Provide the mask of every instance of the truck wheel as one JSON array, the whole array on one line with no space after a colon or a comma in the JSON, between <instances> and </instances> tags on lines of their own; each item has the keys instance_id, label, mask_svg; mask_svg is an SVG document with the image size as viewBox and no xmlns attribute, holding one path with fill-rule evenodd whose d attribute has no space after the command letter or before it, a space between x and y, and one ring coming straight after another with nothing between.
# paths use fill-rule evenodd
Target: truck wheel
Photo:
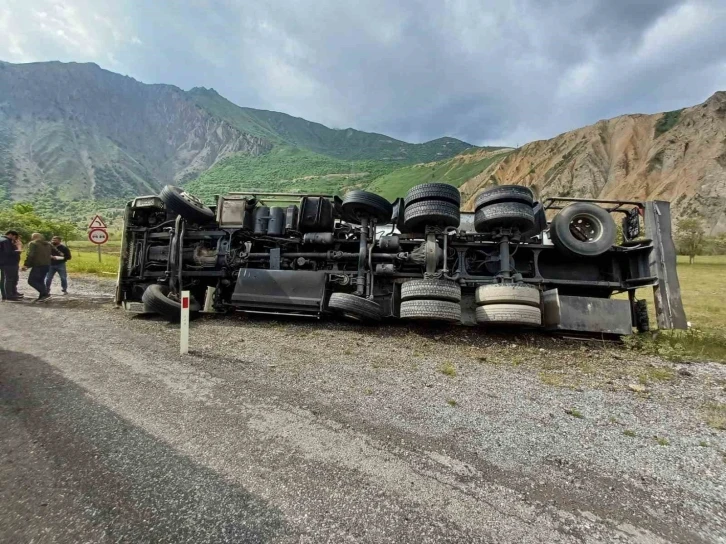
<instances>
[{"instance_id":1,"label":"truck wheel","mask_svg":"<svg viewBox=\"0 0 726 544\"><path fill-rule=\"evenodd\" d=\"M382 318L382 311L379 304L371 300L347 293L333 293L328 303L328 308L344 316L357 321L380 321Z\"/></svg>"},{"instance_id":2,"label":"truck wheel","mask_svg":"<svg viewBox=\"0 0 726 544\"><path fill-rule=\"evenodd\" d=\"M400 309L400 317L406 319L440 321L454 323L458 323L461 319L461 308L459 303L439 300L409 300L401 302Z\"/></svg>"},{"instance_id":3,"label":"truck wheel","mask_svg":"<svg viewBox=\"0 0 726 544\"><path fill-rule=\"evenodd\" d=\"M425 226L452 227L458 227L460 220L460 211L458 205L450 202L433 200L424 200L410 205L405 208L404 215L404 227L409 232L423 231Z\"/></svg>"},{"instance_id":4,"label":"truck wheel","mask_svg":"<svg viewBox=\"0 0 726 544\"><path fill-rule=\"evenodd\" d=\"M147 287L142 296L142 300L144 304L146 311L159 314L173 321L179 320L181 311L181 302L168 297L169 292L169 288L160 284L152 284ZM200 306L194 298L190 298L190 313L194 313L200 310Z\"/></svg>"},{"instance_id":5,"label":"truck wheel","mask_svg":"<svg viewBox=\"0 0 726 544\"><path fill-rule=\"evenodd\" d=\"M444 183L425 183L412 187L407 193L404 200L406 206L419 202L432 200L449 202L454 204L458 207L461 202L461 197L458 189L451 185Z\"/></svg>"},{"instance_id":6,"label":"truck wheel","mask_svg":"<svg viewBox=\"0 0 726 544\"><path fill-rule=\"evenodd\" d=\"M516 185L501 185L485 190L477 196L475 203L475 210L487 205L495 203L508 202L519 202L528 205L532 207L534 200L533 192L527 187Z\"/></svg>"},{"instance_id":7,"label":"truck wheel","mask_svg":"<svg viewBox=\"0 0 726 544\"><path fill-rule=\"evenodd\" d=\"M382 224L390 222L392 218L393 208L392 204L384 198L374 193L361 190L350 190L344 197L342 201L342 208L345 214L358 220L364 217L375 218L377 222Z\"/></svg>"},{"instance_id":8,"label":"truck wheel","mask_svg":"<svg viewBox=\"0 0 726 544\"><path fill-rule=\"evenodd\" d=\"M539 308L541 303L540 291L535 287L523 283L521 284L501 284L483 285L478 287L475 292L475 299L477 306L481 306L495 304L513 304L524 305Z\"/></svg>"},{"instance_id":9,"label":"truck wheel","mask_svg":"<svg viewBox=\"0 0 726 544\"><path fill-rule=\"evenodd\" d=\"M209 207L205 206L201 200L178 187L170 185L166 185L162 190L159 195L168 210L182 217L187 220L198 223L204 223L213 221L215 217L214 213Z\"/></svg>"},{"instance_id":10,"label":"truck wheel","mask_svg":"<svg viewBox=\"0 0 726 544\"><path fill-rule=\"evenodd\" d=\"M535 226L534 212L531 205L519 202L501 202L483 206L475 212L475 230L478 232L490 232L497 228L517 228L522 233L533 230Z\"/></svg>"},{"instance_id":11,"label":"truck wheel","mask_svg":"<svg viewBox=\"0 0 726 544\"><path fill-rule=\"evenodd\" d=\"M566 255L576 257L592 257L600 255L609 250L615 242L617 234L615 222L606 210L594 204L581 202L569 205L559 212L552 221L550 225L550 236L554 244L560 252Z\"/></svg>"},{"instance_id":12,"label":"truck wheel","mask_svg":"<svg viewBox=\"0 0 726 544\"><path fill-rule=\"evenodd\" d=\"M517 304L490 304L476 307L476 319L478 323L485 324L541 326L541 313L539 308Z\"/></svg>"},{"instance_id":13,"label":"truck wheel","mask_svg":"<svg viewBox=\"0 0 726 544\"><path fill-rule=\"evenodd\" d=\"M423 300L439 300L459 303L461 299L461 287L456 283L450 280L434 279L422 279L420 280L410 280L402 284L401 289L401 301L425 299Z\"/></svg>"}]
</instances>

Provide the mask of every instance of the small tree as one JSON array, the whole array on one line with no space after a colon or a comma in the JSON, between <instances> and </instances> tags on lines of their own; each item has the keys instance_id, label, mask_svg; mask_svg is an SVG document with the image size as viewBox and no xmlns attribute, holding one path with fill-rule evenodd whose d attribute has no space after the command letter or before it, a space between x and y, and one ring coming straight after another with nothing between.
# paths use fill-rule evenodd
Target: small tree
<instances>
[{"instance_id":1,"label":"small tree","mask_svg":"<svg viewBox=\"0 0 726 544\"><path fill-rule=\"evenodd\" d=\"M676 240L679 252L689 256L689 264L693 264L696 255L700 254L703 247L705 232L700 220L696 218L685 218L678 221L677 228Z\"/></svg>"}]
</instances>

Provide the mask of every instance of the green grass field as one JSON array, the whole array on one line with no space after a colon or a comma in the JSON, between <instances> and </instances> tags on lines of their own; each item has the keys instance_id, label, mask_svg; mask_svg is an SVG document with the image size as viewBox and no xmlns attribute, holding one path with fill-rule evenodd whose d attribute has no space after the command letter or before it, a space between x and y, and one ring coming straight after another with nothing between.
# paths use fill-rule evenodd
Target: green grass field
<instances>
[{"instance_id":1,"label":"green grass field","mask_svg":"<svg viewBox=\"0 0 726 544\"><path fill-rule=\"evenodd\" d=\"M99 262L97 246L89 241L72 241L67 244L72 253L72 259L68 262L67 267L69 273L98 275L104 277L111 277L117 273L119 262L120 240L112 240L101 246L101 262Z\"/></svg>"},{"instance_id":2,"label":"green grass field","mask_svg":"<svg viewBox=\"0 0 726 544\"><path fill-rule=\"evenodd\" d=\"M678 256L678 273L685 312L691 327L688 331L665 331L661 333L638 335L631 338L628 342L636 349L678 360L700 360L705 359L726 362L726 256L698 256L694 264L689 265L687 256ZM652 329L657 326L652 289L643 289L638 291L638 297L648 300Z\"/></svg>"}]
</instances>

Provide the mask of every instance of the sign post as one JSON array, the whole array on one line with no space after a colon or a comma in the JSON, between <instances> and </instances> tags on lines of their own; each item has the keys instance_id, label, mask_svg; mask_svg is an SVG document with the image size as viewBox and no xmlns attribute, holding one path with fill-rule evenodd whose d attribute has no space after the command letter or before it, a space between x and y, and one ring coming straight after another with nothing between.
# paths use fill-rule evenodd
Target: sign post
<instances>
[{"instance_id":1,"label":"sign post","mask_svg":"<svg viewBox=\"0 0 726 544\"><path fill-rule=\"evenodd\" d=\"M181 291L181 308L180 331L180 354L188 354L189 340L189 315L190 295L190 291Z\"/></svg>"},{"instance_id":2,"label":"sign post","mask_svg":"<svg viewBox=\"0 0 726 544\"><path fill-rule=\"evenodd\" d=\"M107 226L99 215L97 213L92 220L88 227L89 232L88 235L89 241L97 245L99 264L101 261L101 245L105 244L108 240Z\"/></svg>"}]
</instances>

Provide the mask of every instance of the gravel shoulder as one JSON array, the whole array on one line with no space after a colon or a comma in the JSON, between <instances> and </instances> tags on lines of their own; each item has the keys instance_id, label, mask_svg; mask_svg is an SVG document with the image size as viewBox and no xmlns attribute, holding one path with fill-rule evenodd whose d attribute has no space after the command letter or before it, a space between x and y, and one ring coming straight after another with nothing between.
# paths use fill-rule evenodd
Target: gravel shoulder
<instances>
[{"instance_id":1,"label":"gravel shoulder","mask_svg":"<svg viewBox=\"0 0 726 544\"><path fill-rule=\"evenodd\" d=\"M634 354L615 343L564 340L540 335L486 334L476 329L399 325L371 328L330 321L207 316L192 323L190 356L178 356L178 329L157 318L128 315L110 304L112 281L73 278L69 295L43 304L7 303L0 306L0 415L5 430L0 441L0 516L0 530L10 542L136 541L177 542L726 542L726 433L714 427L712 408L726 404L726 365L711 363L676 364Z\"/></svg>"}]
</instances>

